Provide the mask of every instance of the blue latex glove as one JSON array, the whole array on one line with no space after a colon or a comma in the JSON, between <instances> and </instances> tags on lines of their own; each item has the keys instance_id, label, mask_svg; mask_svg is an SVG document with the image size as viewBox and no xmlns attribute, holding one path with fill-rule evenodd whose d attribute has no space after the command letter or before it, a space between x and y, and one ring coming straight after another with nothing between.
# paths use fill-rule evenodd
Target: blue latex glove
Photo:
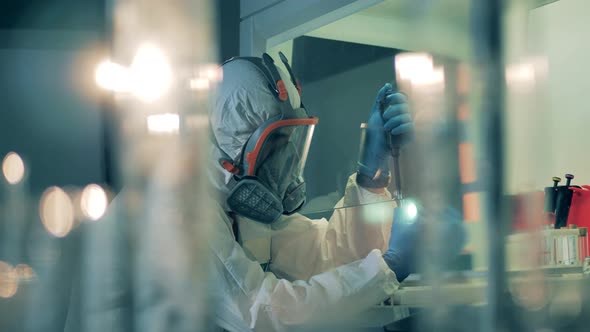
<instances>
[{"instance_id":1,"label":"blue latex glove","mask_svg":"<svg viewBox=\"0 0 590 332\"><path fill-rule=\"evenodd\" d=\"M417 245L421 244L426 250L427 264L437 264L442 267L447 266L461 251L466 241L466 235L465 230L461 216L456 210L450 208L445 210L436 226L436 233L439 238L438 245L434 247L425 244L420 237L423 233L424 225L420 219L421 213L412 218L407 211L406 207L394 209L394 217L388 249L383 256L385 261L391 270L395 272L399 282L401 282L411 273L416 272L417 254Z\"/></svg>"},{"instance_id":2,"label":"blue latex glove","mask_svg":"<svg viewBox=\"0 0 590 332\"><path fill-rule=\"evenodd\" d=\"M446 208L443 213L440 220L436 225L436 233L439 238L435 242L438 246L428 248L427 257L431 258L433 263L437 264L443 268L447 267L461 252L466 242L467 237L462 216L456 209Z\"/></svg>"},{"instance_id":3,"label":"blue latex glove","mask_svg":"<svg viewBox=\"0 0 590 332\"><path fill-rule=\"evenodd\" d=\"M413 139L415 130L414 123L410 114L406 96L401 93L392 91L391 84L387 83L383 88L387 91L391 91L391 93L386 92L385 100L383 106L383 112L382 116L384 123L383 128L390 136L390 144L394 147L403 147Z\"/></svg>"},{"instance_id":4,"label":"blue latex glove","mask_svg":"<svg viewBox=\"0 0 590 332\"><path fill-rule=\"evenodd\" d=\"M415 250L419 237L421 226L416 216L410 216L405 208L394 208L394 221L392 226L388 249L383 256L384 260L392 271L395 272L398 281L401 282L411 273L415 270Z\"/></svg>"},{"instance_id":5,"label":"blue latex glove","mask_svg":"<svg viewBox=\"0 0 590 332\"><path fill-rule=\"evenodd\" d=\"M359 173L374 179L378 174L378 170L382 174L388 175L389 171L387 159L390 147L388 141L388 133L390 136L390 142L392 146L402 147L412 139L414 134L414 125L409 113L409 109L406 98L403 94L394 92L390 83L387 83L379 90L369 117L367 124L364 146L361 147L361 153L358 168Z\"/></svg>"}]
</instances>

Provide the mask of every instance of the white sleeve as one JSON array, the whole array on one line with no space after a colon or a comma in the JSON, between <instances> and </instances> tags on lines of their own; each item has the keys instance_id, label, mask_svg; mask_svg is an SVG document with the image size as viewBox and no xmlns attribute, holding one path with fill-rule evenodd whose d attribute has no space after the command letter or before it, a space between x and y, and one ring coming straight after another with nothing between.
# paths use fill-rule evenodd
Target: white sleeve
<instances>
[{"instance_id":1,"label":"white sleeve","mask_svg":"<svg viewBox=\"0 0 590 332\"><path fill-rule=\"evenodd\" d=\"M383 194L375 194L358 186L356 182L356 175L352 175L349 179L344 197L336 204L334 212L329 221L325 219L313 220L299 214L284 217L273 227L271 249L272 268L273 272L290 279L305 279L335 267L355 261L365 257L374 249L378 249L383 252L387 249L393 217L393 208L396 204L391 201L391 195L387 191Z\"/></svg>"},{"instance_id":2,"label":"white sleeve","mask_svg":"<svg viewBox=\"0 0 590 332\"><path fill-rule=\"evenodd\" d=\"M357 184L356 179L356 173L349 177L344 197L336 204L334 212L329 221L329 226L333 232L343 233L345 237L344 241L348 244L350 260L365 255L370 251L376 248L383 251L387 250L393 219L393 211L395 204L392 200L391 194L386 188L383 194L378 194L371 192ZM345 257L346 248L344 252L338 252Z\"/></svg>"},{"instance_id":3,"label":"white sleeve","mask_svg":"<svg viewBox=\"0 0 590 332\"><path fill-rule=\"evenodd\" d=\"M371 251L365 258L313 276L305 280L289 281L263 271L258 262L248 259L239 244L234 240L232 231L225 221L219 220L213 226L210 244L213 254L213 271L218 297L221 301L222 308L216 311L218 324L229 330L241 330L239 322L244 320L248 327L257 331L280 331L289 325L300 325L306 322L322 320L332 315L353 314L366 310L391 295L397 289L398 285L395 275L386 265L379 250Z\"/></svg>"}]
</instances>

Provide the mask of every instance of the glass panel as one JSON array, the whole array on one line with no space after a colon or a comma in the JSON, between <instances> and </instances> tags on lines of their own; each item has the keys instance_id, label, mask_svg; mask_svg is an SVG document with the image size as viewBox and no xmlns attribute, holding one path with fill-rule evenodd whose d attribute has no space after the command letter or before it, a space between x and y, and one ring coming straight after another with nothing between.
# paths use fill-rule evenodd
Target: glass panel
<instances>
[{"instance_id":1,"label":"glass panel","mask_svg":"<svg viewBox=\"0 0 590 332\"><path fill-rule=\"evenodd\" d=\"M207 274L205 252L210 209L203 163L208 130L207 107L211 90L219 79L212 36L212 9L209 1L168 2L145 0L121 0L117 1L88 1L82 4L66 1L20 5L15 2L4 7L2 16L16 15L2 33L14 37L0 52L3 74L10 63L14 65L0 84L14 87L14 92L6 104L6 118L18 129L4 142L19 142L12 153L2 150L2 175L0 182L0 331L88 331L209 330Z\"/></svg>"}]
</instances>

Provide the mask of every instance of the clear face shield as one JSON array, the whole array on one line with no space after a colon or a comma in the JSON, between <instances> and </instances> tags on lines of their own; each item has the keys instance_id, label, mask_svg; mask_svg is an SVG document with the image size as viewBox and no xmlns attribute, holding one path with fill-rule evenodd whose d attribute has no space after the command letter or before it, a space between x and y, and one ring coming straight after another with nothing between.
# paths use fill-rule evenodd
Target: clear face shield
<instances>
[{"instance_id":1,"label":"clear face shield","mask_svg":"<svg viewBox=\"0 0 590 332\"><path fill-rule=\"evenodd\" d=\"M228 204L233 211L246 217L265 223L271 223L275 221L283 214L292 214L301 208L305 202L306 190L303 173L315 125L319 119L311 117L297 117L275 121L269 121L254 133L245 147L243 154L244 175L240 177L231 192L227 200ZM298 109L295 113L306 114L304 109Z\"/></svg>"},{"instance_id":2,"label":"clear face shield","mask_svg":"<svg viewBox=\"0 0 590 332\"><path fill-rule=\"evenodd\" d=\"M305 184L303 178L303 173L314 129L314 125L289 125L277 128L270 133L264 142L257 159L254 169L255 176L268 188L282 198L283 208L283 213L290 214L294 212L303 205L305 198Z\"/></svg>"}]
</instances>

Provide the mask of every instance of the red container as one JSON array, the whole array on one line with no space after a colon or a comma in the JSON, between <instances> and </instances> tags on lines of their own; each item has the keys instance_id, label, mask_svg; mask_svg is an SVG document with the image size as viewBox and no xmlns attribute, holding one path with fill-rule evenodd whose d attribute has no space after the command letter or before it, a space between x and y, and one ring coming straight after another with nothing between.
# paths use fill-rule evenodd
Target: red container
<instances>
[{"instance_id":1,"label":"red container","mask_svg":"<svg viewBox=\"0 0 590 332\"><path fill-rule=\"evenodd\" d=\"M590 228L590 185L583 185L582 188L570 187L574 192L568 217L567 225L575 225L579 228ZM587 231L585 235L580 237L580 251L583 258L590 256L590 249Z\"/></svg>"},{"instance_id":2,"label":"red container","mask_svg":"<svg viewBox=\"0 0 590 332\"><path fill-rule=\"evenodd\" d=\"M574 191L574 192L568 217L567 225L574 224L579 228L584 227L590 228L590 186L586 185L581 187L583 188L571 187L569 188Z\"/></svg>"}]
</instances>

